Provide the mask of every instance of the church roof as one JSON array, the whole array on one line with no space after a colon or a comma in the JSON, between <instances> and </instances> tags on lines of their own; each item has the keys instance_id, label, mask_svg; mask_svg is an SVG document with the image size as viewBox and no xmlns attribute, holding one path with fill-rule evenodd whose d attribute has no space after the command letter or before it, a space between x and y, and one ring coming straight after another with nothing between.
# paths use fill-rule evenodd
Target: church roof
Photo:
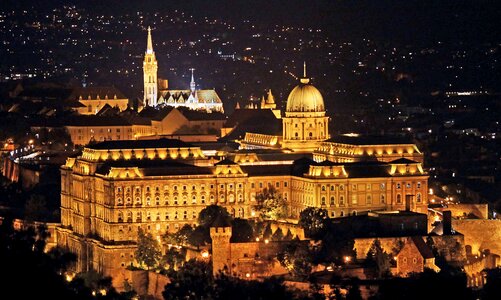
<instances>
[{"instance_id":1,"label":"church roof","mask_svg":"<svg viewBox=\"0 0 501 300\"><path fill-rule=\"evenodd\" d=\"M410 241L412 241L415 245L422 256L424 259L434 258L434 255L431 249L430 248L424 241L420 236L412 236L414 237L410 237Z\"/></svg>"},{"instance_id":2,"label":"church roof","mask_svg":"<svg viewBox=\"0 0 501 300\"><path fill-rule=\"evenodd\" d=\"M115 95L117 99L126 99L122 92L113 86L106 86L102 87L80 87L72 89L71 93L68 97L69 100L79 100L82 96L82 100L86 100L90 98L91 100L95 100L99 97L101 100L105 100L106 96L109 99L115 99Z\"/></svg>"}]
</instances>

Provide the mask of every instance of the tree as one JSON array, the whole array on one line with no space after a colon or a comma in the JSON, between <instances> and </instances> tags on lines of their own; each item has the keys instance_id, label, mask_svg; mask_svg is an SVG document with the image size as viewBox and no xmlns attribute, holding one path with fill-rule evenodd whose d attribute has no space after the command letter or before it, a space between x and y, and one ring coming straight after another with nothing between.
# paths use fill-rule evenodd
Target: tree
<instances>
[{"instance_id":1,"label":"tree","mask_svg":"<svg viewBox=\"0 0 501 300\"><path fill-rule=\"evenodd\" d=\"M279 241L283 240L284 237L283 232L281 228L277 228L277 229L273 234L271 238L274 241Z\"/></svg>"},{"instance_id":2,"label":"tree","mask_svg":"<svg viewBox=\"0 0 501 300\"><path fill-rule=\"evenodd\" d=\"M161 263L163 267L169 270L176 270L181 266L182 266L185 260L186 256L186 248L171 247L166 251L165 255L162 256Z\"/></svg>"},{"instance_id":3,"label":"tree","mask_svg":"<svg viewBox=\"0 0 501 300\"><path fill-rule=\"evenodd\" d=\"M47 208L47 204L45 198L41 195L35 194L31 195L25 205L25 219L28 221L45 221L50 218L49 211Z\"/></svg>"},{"instance_id":4,"label":"tree","mask_svg":"<svg viewBox=\"0 0 501 300\"><path fill-rule=\"evenodd\" d=\"M253 226L251 224L248 219L235 218L232 222L232 231L231 242L236 242L236 243L253 241L255 238Z\"/></svg>"},{"instance_id":5,"label":"tree","mask_svg":"<svg viewBox=\"0 0 501 300\"><path fill-rule=\"evenodd\" d=\"M230 224L232 218L226 209L226 208L213 204L205 208L199 213L198 220L199 225L209 229L213 225L216 220L224 222Z\"/></svg>"},{"instance_id":6,"label":"tree","mask_svg":"<svg viewBox=\"0 0 501 300\"><path fill-rule=\"evenodd\" d=\"M272 186L267 187L269 188L264 188L261 192L256 195L256 200L257 202L256 209L259 213L261 219L266 220L275 220L282 219L286 218L287 214L287 203L280 193Z\"/></svg>"},{"instance_id":7,"label":"tree","mask_svg":"<svg viewBox=\"0 0 501 300\"><path fill-rule=\"evenodd\" d=\"M138 235L137 248L135 252L135 257L138 262L141 266L145 266L148 269L150 269L157 266L160 260L161 256L160 246L157 241L153 238L152 234L148 232L146 234L139 226L138 231Z\"/></svg>"},{"instance_id":8,"label":"tree","mask_svg":"<svg viewBox=\"0 0 501 300\"><path fill-rule=\"evenodd\" d=\"M391 257L388 253L384 252L381 246L379 239L375 239L369 250L367 254L366 261L367 265L376 269L376 278L388 277L390 275L391 261Z\"/></svg>"},{"instance_id":9,"label":"tree","mask_svg":"<svg viewBox=\"0 0 501 300\"><path fill-rule=\"evenodd\" d=\"M358 283L354 282L349 288L346 295L346 300L361 300L363 299L361 295L360 289Z\"/></svg>"},{"instance_id":10,"label":"tree","mask_svg":"<svg viewBox=\"0 0 501 300\"><path fill-rule=\"evenodd\" d=\"M268 239L272 237L273 232L272 231L271 225L272 224L268 223L263 232L263 237L264 239Z\"/></svg>"},{"instance_id":11,"label":"tree","mask_svg":"<svg viewBox=\"0 0 501 300\"><path fill-rule=\"evenodd\" d=\"M305 234L310 237L315 237L324 230L327 225L327 221L329 220L327 210L320 208L309 207L300 212L300 216L299 225L305 230Z\"/></svg>"},{"instance_id":12,"label":"tree","mask_svg":"<svg viewBox=\"0 0 501 300\"><path fill-rule=\"evenodd\" d=\"M481 292L481 299L490 300L499 299L499 295L501 295L501 269L499 266L498 268L486 270L486 283L483 288Z\"/></svg>"},{"instance_id":13,"label":"tree","mask_svg":"<svg viewBox=\"0 0 501 300\"><path fill-rule=\"evenodd\" d=\"M315 247L313 256L314 258L314 263L333 263L337 265L344 263L344 258L347 257L355 258L356 252L354 249L354 240L352 234L352 232L347 224L329 222L322 232L318 234L319 245Z\"/></svg>"},{"instance_id":14,"label":"tree","mask_svg":"<svg viewBox=\"0 0 501 300\"><path fill-rule=\"evenodd\" d=\"M277 259L283 267L287 269L290 274L300 280L304 280L308 278L310 274L312 269L311 256L308 246L300 241L292 241L286 246L284 250L277 254Z\"/></svg>"}]
</instances>

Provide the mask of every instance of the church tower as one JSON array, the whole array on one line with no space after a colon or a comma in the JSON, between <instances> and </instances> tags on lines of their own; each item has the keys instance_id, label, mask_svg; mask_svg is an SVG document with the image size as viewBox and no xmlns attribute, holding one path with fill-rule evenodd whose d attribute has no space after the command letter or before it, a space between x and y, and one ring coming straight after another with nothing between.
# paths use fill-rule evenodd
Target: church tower
<instances>
[{"instance_id":1,"label":"church tower","mask_svg":"<svg viewBox=\"0 0 501 300\"><path fill-rule=\"evenodd\" d=\"M324 102L321 93L310 83L310 79L306 75L306 65L305 63L303 78L300 79L300 83L292 90L288 97L285 115L283 119L283 138L282 147L287 148L299 152L310 152L316 150L323 141L329 139L328 126L328 118L325 114Z\"/></svg>"},{"instance_id":2,"label":"church tower","mask_svg":"<svg viewBox=\"0 0 501 300\"><path fill-rule=\"evenodd\" d=\"M148 27L147 45L147 49L145 55L143 64L144 86L144 96L143 100L145 106L156 106L158 98L158 91L157 72L158 66L154 51L153 50L151 31L151 27Z\"/></svg>"}]
</instances>

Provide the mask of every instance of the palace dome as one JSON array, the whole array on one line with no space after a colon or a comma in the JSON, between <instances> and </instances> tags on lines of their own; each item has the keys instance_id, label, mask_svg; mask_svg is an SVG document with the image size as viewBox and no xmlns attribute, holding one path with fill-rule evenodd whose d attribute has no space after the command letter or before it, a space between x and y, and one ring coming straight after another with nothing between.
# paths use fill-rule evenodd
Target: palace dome
<instances>
[{"instance_id":1,"label":"palace dome","mask_svg":"<svg viewBox=\"0 0 501 300\"><path fill-rule=\"evenodd\" d=\"M309 83L309 78L301 78L300 84L295 87L290 93L287 101L286 112L323 112L325 111L323 98L319 90Z\"/></svg>"}]
</instances>

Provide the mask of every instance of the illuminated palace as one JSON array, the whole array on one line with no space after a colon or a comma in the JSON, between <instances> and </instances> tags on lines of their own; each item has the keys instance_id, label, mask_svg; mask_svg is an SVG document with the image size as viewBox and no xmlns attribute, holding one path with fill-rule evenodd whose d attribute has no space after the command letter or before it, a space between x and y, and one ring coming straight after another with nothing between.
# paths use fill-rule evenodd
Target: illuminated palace
<instances>
[{"instance_id":1,"label":"illuminated palace","mask_svg":"<svg viewBox=\"0 0 501 300\"><path fill-rule=\"evenodd\" d=\"M271 185L287 200L288 220L297 221L300 212L307 207L325 208L332 218L379 210L391 211L408 209L418 212L427 212L427 176L422 165L423 156L415 145L389 143L375 144L353 143L330 140L322 95L305 76L289 95L283 125L283 137L262 135L257 137L250 132L241 143L241 150L208 155L202 147L171 139L108 141L87 146L80 156L68 159L65 165L61 167L61 225L57 230L59 246L68 247L78 255L78 271L93 269L116 277L123 268L134 263L134 253L138 228L142 228L157 237L169 231L175 231L185 224L194 224L201 210L212 203L224 206L235 217L251 218L255 215L256 195ZM268 143L273 137L274 143Z\"/></svg>"},{"instance_id":2,"label":"illuminated palace","mask_svg":"<svg viewBox=\"0 0 501 300\"><path fill-rule=\"evenodd\" d=\"M176 107L187 107L194 110L203 110L209 112L224 112L223 103L214 89L203 90L196 89L196 84L194 79L193 68L191 70L191 76L190 89L183 89L179 90L168 89L168 80L160 80L157 78L158 64L153 47L151 32L151 28L148 26L147 47L143 63L143 76L144 90L143 105L153 107L160 105L164 105Z\"/></svg>"}]
</instances>

